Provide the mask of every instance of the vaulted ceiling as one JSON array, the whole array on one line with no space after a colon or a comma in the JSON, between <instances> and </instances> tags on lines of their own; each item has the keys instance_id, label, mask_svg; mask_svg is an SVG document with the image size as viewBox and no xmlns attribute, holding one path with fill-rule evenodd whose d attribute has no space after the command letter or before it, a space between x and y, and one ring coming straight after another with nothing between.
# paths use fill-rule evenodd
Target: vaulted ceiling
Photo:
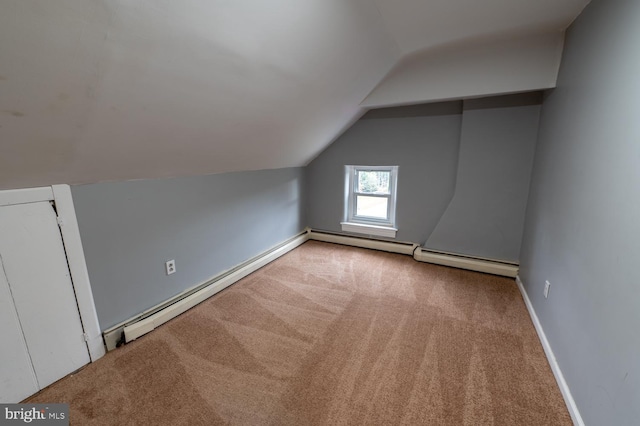
<instances>
[{"instance_id":1,"label":"vaulted ceiling","mask_svg":"<svg viewBox=\"0 0 640 426\"><path fill-rule=\"evenodd\" d=\"M564 30L587 4L589 0L374 0L379 9L385 24L401 49L406 53L411 53L416 51L467 39L492 37L496 35L509 36L535 32L542 33L552 31Z\"/></svg>"},{"instance_id":2,"label":"vaulted ceiling","mask_svg":"<svg viewBox=\"0 0 640 426\"><path fill-rule=\"evenodd\" d=\"M3 0L0 4L0 188L203 174L305 165L362 114L365 97L417 54L428 56L447 45L464 50L479 40L501 40L539 33L562 32L589 0L180 0ZM390 86L395 104L406 97ZM429 101L427 94L409 102Z\"/></svg>"}]
</instances>

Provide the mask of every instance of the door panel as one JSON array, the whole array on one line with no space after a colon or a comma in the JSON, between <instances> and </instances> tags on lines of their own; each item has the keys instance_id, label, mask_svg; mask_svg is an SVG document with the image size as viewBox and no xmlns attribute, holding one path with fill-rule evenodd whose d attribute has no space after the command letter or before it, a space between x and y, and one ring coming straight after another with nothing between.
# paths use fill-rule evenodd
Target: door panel
<instances>
[{"instance_id":1,"label":"door panel","mask_svg":"<svg viewBox=\"0 0 640 426\"><path fill-rule=\"evenodd\" d=\"M63 245L54 210L48 202L31 203L0 207L0 253L3 259L5 272L37 380L41 388L46 386L74 371L90 361L87 346L83 339L83 332Z\"/></svg>"},{"instance_id":2,"label":"door panel","mask_svg":"<svg viewBox=\"0 0 640 426\"><path fill-rule=\"evenodd\" d=\"M0 334L2 341L0 345L0 403L17 402L26 398L39 390L38 384L31 363L11 294L2 265L2 260L0 257Z\"/></svg>"}]
</instances>

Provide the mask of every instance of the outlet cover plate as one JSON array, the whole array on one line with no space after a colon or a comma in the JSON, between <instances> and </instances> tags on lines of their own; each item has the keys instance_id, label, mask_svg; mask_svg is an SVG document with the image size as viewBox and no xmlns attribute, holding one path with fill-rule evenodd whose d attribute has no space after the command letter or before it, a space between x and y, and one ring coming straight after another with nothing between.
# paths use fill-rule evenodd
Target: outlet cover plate
<instances>
[{"instance_id":1,"label":"outlet cover plate","mask_svg":"<svg viewBox=\"0 0 640 426\"><path fill-rule=\"evenodd\" d=\"M170 260L165 263L166 273L168 275L170 275L176 272L176 269L175 260Z\"/></svg>"}]
</instances>

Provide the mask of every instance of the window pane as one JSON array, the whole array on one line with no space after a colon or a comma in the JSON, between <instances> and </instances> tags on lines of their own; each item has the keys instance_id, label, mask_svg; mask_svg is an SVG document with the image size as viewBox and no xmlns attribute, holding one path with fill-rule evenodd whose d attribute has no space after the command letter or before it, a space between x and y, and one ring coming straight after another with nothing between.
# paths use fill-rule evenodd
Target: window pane
<instances>
[{"instance_id":1,"label":"window pane","mask_svg":"<svg viewBox=\"0 0 640 426\"><path fill-rule=\"evenodd\" d=\"M359 196L359 194L356 198L356 216L363 216L384 219L388 219L387 215L388 207L388 198L382 197Z\"/></svg>"},{"instance_id":2,"label":"window pane","mask_svg":"<svg viewBox=\"0 0 640 426\"><path fill-rule=\"evenodd\" d=\"M357 192L379 194L390 194L390 177L391 173L388 171L359 171L357 177L358 178L357 183L358 185Z\"/></svg>"}]
</instances>

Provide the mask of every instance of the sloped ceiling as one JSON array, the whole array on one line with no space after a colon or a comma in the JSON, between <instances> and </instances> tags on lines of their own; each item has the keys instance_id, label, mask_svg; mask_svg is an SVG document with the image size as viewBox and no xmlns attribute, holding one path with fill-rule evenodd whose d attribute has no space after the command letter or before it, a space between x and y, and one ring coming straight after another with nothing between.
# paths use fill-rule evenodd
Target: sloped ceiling
<instances>
[{"instance_id":1,"label":"sloped ceiling","mask_svg":"<svg viewBox=\"0 0 640 426\"><path fill-rule=\"evenodd\" d=\"M591 0L374 0L382 14L385 24L393 35L400 48L406 53L410 53L462 40L480 37L492 37L498 34L509 36L540 32L541 33L564 30Z\"/></svg>"},{"instance_id":2,"label":"sloped ceiling","mask_svg":"<svg viewBox=\"0 0 640 426\"><path fill-rule=\"evenodd\" d=\"M520 29L564 28L586 4L586 0L430 0L180 0L3 0L0 4L0 189L45 185L203 174L304 165L363 113L360 103L405 54L460 39Z\"/></svg>"},{"instance_id":3,"label":"sloped ceiling","mask_svg":"<svg viewBox=\"0 0 640 426\"><path fill-rule=\"evenodd\" d=\"M368 96L360 105L364 107L372 108L423 103L543 90L555 87L562 56L564 41L564 31L511 37L488 40L484 39L449 44L406 55Z\"/></svg>"}]
</instances>

